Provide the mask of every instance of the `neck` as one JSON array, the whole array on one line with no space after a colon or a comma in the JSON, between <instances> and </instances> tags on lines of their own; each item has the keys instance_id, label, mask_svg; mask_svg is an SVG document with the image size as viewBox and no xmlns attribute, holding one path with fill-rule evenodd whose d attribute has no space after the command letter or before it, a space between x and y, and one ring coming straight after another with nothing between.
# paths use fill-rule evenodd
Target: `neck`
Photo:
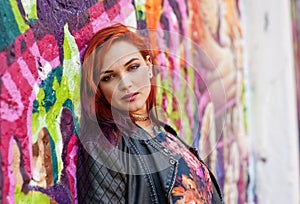
<instances>
[{"instance_id":1,"label":"neck","mask_svg":"<svg viewBox=\"0 0 300 204\"><path fill-rule=\"evenodd\" d=\"M133 121L145 121L150 120L149 114L146 110L146 109L142 110L139 110L141 111L129 113L131 118L135 120Z\"/></svg>"},{"instance_id":2,"label":"neck","mask_svg":"<svg viewBox=\"0 0 300 204\"><path fill-rule=\"evenodd\" d=\"M132 116L134 115L130 116L134 119L134 121L138 122L136 121L146 121L150 120L149 116Z\"/></svg>"},{"instance_id":3,"label":"neck","mask_svg":"<svg viewBox=\"0 0 300 204\"><path fill-rule=\"evenodd\" d=\"M143 113L145 114L131 114L130 116L135 122L137 124L143 128L149 126L151 123L152 125L152 122L150 118L148 113Z\"/></svg>"}]
</instances>

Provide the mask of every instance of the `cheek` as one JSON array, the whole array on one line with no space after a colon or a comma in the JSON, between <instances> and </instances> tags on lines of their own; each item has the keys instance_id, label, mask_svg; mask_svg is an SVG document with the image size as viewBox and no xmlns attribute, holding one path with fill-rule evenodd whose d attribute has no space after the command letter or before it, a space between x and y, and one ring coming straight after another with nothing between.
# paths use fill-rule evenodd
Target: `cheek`
<instances>
[{"instance_id":1,"label":"cheek","mask_svg":"<svg viewBox=\"0 0 300 204\"><path fill-rule=\"evenodd\" d=\"M135 77L137 82L138 82L138 84L145 86L149 86L151 84L148 71L146 70L141 71L138 75L138 76Z\"/></svg>"},{"instance_id":2,"label":"cheek","mask_svg":"<svg viewBox=\"0 0 300 204\"><path fill-rule=\"evenodd\" d=\"M113 90L114 91L112 86L106 85L100 85L100 87L105 98L110 104L111 102L113 94Z\"/></svg>"}]
</instances>

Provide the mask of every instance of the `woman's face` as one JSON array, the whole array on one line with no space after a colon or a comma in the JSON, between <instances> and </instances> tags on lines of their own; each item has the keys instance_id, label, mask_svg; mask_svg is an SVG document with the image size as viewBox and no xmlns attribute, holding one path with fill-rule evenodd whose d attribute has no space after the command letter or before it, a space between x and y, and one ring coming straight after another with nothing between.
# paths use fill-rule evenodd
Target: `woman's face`
<instances>
[{"instance_id":1,"label":"woman's face","mask_svg":"<svg viewBox=\"0 0 300 204\"><path fill-rule=\"evenodd\" d=\"M113 44L104 55L102 65L100 72L100 87L106 100L111 104L111 106L120 110L127 111L131 114L142 115L146 115L146 101L150 93L151 85L149 74L152 73L151 63L148 59L144 60L139 50L131 43L124 41L113 42Z\"/></svg>"}]
</instances>

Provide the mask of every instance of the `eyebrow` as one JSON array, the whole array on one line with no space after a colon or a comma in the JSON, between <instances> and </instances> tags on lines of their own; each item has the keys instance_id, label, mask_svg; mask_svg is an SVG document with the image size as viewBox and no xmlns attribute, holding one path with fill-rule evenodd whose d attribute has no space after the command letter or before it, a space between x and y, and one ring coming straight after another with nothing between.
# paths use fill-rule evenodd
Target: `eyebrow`
<instances>
[{"instance_id":1,"label":"eyebrow","mask_svg":"<svg viewBox=\"0 0 300 204\"><path fill-rule=\"evenodd\" d=\"M133 58L131 59L123 65L125 66L125 67L129 65L131 63L136 60L139 60L139 58ZM111 73L115 71L112 70L108 70L100 72L100 75L103 74Z\"/></svg>"},{"instance_id":2,"label":"eyebrow","mask_svg":"<svg viewBox=\"0 0 300 204\"><path fill-rule=\"evenodd\" d=\"M123 65L126 66L127 66L132 62L136 60L139 60L139 58L133 58L131 59L127 62Z\"/></svg>"},{"instance_id":3,"label":"eyebrow","mask_svg":"<svg viewBox=\"0 0 300 204\"><path fill-rule=\"evenodd\" d=\"M100 72L100 76L102 74L112 73L114 71L112 70L108 70Z\"/></svg>"}]
</instances>

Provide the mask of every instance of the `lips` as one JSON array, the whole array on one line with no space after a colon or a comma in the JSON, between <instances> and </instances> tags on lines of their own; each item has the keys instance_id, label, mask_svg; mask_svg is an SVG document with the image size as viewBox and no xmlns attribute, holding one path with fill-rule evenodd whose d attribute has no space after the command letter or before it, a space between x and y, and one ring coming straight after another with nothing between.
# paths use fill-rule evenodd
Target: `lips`
<instances>
[{"instance_id":1,"label":"lips","mask_svg":"<svg viewBox=\"0 0 300 204\"><path fill-rule=\"evenodd\" d=\"M127 102L130 102L134 100L139 93L137 92L133 92L135 93L131 93L127 94L121 98L123 100Z\"/></svg>"}]
</instances>

